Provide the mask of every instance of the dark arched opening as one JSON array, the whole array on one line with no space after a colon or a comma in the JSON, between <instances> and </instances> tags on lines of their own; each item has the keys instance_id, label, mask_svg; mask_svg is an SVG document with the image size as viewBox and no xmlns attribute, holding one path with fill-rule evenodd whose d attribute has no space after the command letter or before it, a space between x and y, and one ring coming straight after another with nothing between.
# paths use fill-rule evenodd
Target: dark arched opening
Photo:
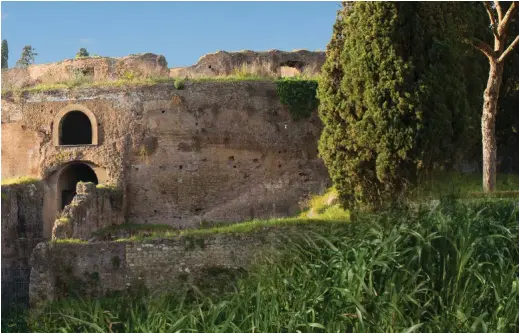
<instances>
[{"instance_id":1,"label":"dark arched opening","mask_svg":"<svg viewBox=\"0 0 519 333\"><path fill-rule=\"evenodd\" d=\"M65 115L61 121L60 130L60 136L59 141L60 145L71 145L92 144L92 125L88 116L84 113L80 111L71 111Z\"/></svg>"},{"instance_id":2,"label":"dark arched opening","mask_svg":"<svg viewBox=\"0 0 519 333\"><path fill-rule=\"evenodd\" d=\"M58 184L58 189L61 200L60 201L60 209L62 209L67 205L71 203L73 199L76 194L76 187L78 182L91 182L98 185L98 180L97 176L92 168L86 164L80 163L74 163L66 167L61 173L59 177Z\"/></svg>"}]
</instances>

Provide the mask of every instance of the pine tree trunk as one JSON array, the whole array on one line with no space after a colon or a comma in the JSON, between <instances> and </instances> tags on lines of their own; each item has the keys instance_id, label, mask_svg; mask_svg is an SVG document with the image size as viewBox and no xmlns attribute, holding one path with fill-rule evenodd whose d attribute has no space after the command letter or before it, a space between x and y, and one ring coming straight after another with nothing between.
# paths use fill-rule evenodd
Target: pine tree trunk
<instances>
[{"instance_id":1,"label":"pine tree trunk","mask_svg":"<svg viewBox=\"0 0 519 333\"><path fill-rule=\"evenodd\" d=\"M495 190L496 182L497 144L496 143L495 125L500 86L502 82L503 66L503 62L499 63L495 60L491 60L489 76L486 88L484 94L484 101L482 119L482 135L483 157L483 186L484 192L492 192Z\"/></svg>"}]
</instances>

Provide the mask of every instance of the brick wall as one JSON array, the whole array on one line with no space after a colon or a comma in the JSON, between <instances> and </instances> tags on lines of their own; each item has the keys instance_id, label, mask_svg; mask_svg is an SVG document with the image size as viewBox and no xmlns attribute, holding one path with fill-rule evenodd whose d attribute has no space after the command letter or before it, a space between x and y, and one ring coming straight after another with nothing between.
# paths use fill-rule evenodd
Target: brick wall
<instances>
[{"instance_id":1,"label":"brick wall","mask_svg":"<svg viewBox=\"0 0 519 333\"><path fill-rule=\"evenodd\" d=\"M78 244L56 243L40 243L34 251L31 261L32 267L30 287L31 306L38 307L48 301L78 294L84 297L97 297L117 292L124 292L142 287L152 291L164 292L181 290L184 284L206 285L218 275L249 268L261 254L287 242L281 240L288 234L293 234L297 228L269 229L243 234L218 234L202 236L189 236L140 242L107 242Z\"/></svg>"}]
</instances>

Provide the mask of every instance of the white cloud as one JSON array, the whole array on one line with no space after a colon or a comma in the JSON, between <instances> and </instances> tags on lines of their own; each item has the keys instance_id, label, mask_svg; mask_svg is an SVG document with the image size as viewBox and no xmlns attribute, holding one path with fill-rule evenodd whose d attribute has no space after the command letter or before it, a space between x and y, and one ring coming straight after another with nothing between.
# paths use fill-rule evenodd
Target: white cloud
<instances>
[{"instance_id":1,"label":"white cloud","mask_svg":"<svg viewBox=\"0 0 519 333\"><path fill-rule=\"evenodd\" d=\"M93 39L87 38L80 38L79 40L80 44L91 44L95 41Z\"/></svg>"}]
</instances>

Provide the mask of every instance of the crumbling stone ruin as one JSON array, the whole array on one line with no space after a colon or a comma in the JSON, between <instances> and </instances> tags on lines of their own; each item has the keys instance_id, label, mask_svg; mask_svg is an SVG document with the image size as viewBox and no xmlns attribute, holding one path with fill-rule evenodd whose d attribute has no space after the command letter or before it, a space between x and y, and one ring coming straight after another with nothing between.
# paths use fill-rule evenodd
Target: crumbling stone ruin
<instances>
[{"instance_id":1,"label":"crumbling stone ruin","mask_svg":"<svg viewBox=\"0 0 519 333\"><path fill-rule=\"evenodd\" d=\"M325 60L325 52L313 52L305 50L299 50L291 52L287 52L276 50L272 50L264 52L247 51L233 52L219 51L215 53L207 54L200 58L197 64L189 67L171 69L170 75L174 77L206 77L231 75L242 70L249 71L264 76L294 76L302 74L313 75L318 73Z\"/></svg>"},{"instance_id":2,"label":"crumbling stone ruin","mask_svg":"<svg viewBox=\"0 0 519 333\"><path fill-rule=\"evenodd\" d=\"M205 56L182 74L169 69L163 56L148 54L113 59L97 57L68 60L57 63L10 69L2 72L2 178L33 177L40 180L30 184L2 186L2 228L7 228L2 234L2 273L13 261L28 270L30 254L38 242L54 239L75 238L88 241L96 230L123 223L142 224L166 224L178 229L197 228L214 224L291 215L300 210L300 202L311 193L320 192L329 186L328 174L316 153L321 124L315 112L310 118L295 121L280 102L274 81L236 81L186 80L182 86L162 78L194 75L213 76L232 74L236 68L259 59L277 74L284 65L302 71L310 67L318 69L324 60L324 53L270 51L233 53L221 52ZM20 225L30 226L34 232L24 234L28 244L16 247L21 238ZM133 78L152 79L153 84L118 84L120 80L131 82ZM69 84L79 78L88 80L89 85Z\"/></svg>"}]
</instances>

